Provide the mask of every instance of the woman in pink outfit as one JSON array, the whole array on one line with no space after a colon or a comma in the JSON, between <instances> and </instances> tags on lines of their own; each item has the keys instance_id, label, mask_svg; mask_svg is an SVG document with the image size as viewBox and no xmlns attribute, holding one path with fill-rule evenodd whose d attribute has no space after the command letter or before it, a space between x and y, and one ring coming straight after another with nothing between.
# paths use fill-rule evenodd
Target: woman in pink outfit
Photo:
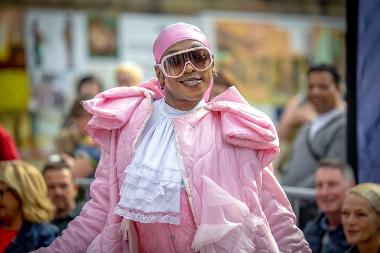
<instances>
[{"instance_id":1,"label":"woman in pink outfit","mask_svg":"<svg viewBox=\"0 0 380 253\"><path fill-rule=\"evenodd\" d=\"M170 252L311 252L302 234L295 224L295 218L288 200L273 174L271 164L279 152L277 135L274 126L267 116L249 105L233 86L225 92L208 102L214 68L214 58L207 39L198 27L183 23L168 25L158 36L152 48L156 62L155 69L157 77L134 87L119 87L108 90L83 103L85 109L93 115L87 126L87 130L91 136L101 147L102 153L95 180L91 185L91 198L83 208L81 213L49 248L40 248L39 252Z\"/></svg>"}]
</instances>

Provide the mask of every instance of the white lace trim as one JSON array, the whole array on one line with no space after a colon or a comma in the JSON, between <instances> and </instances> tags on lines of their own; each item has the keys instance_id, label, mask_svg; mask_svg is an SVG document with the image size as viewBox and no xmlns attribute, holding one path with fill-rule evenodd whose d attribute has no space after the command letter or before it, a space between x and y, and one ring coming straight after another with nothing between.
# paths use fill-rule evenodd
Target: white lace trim
<instances>
[{"instance_id":1,"label":"white lace trim","mask_svg":"<svg viewBox=\"0 0 380 253\"><path fill-rule=\"evenodd\" d=\"M156 210L154 211L174 211L173 208L177 209L180 189L181 175L180 171L166 168L161 169L162 174L159 170L155 170L146 166L137 167L136 165L132 164L127 168L127 173L120 192L121 199L119 204L128 208L137 209L145 212L153 210L150 208L145 209L144 206L150 206L155 204L162 207L171 207L170 209ZM144 173L139 173L142 171L148 171L152 174L148 175Z\"/></svg>"},{"instance_id":2,"label":"white lace trim","mask_svg":"<svg viewBox=\"0 0 380 253\"><path fill-rule=\"evenodd\" d=\"M143 223L157 223L155 222L163 223L167 223L177 225L181 224L180 223L180 214L178 213L164 213L156 212L148 213L137 210L132 209L124 208L120 206L116 206L114 210L114 213L123 217L127 219Z\"/></svg>"},{"instance_id":3,"label":"white lace trim","mask_svg":"<svg viewBox=\"0 0 380 253\"><path fill-rule=\"evenodd\" d=\"M135 164L130 164L125 171L130 175L134 175L133 176L142 178L154 183L162 182L167 183L173 182L174 183L180 182L182 179L180 170L177 168L164 167L159 169L152 168L146 165L142 165L138 166Z\"/></svg>"}]
</instances>

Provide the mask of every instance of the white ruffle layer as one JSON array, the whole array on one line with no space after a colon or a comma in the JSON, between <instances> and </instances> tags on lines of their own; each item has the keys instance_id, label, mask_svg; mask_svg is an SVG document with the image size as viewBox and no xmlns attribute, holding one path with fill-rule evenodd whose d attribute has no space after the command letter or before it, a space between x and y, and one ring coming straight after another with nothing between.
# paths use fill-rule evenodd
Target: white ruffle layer
<instances>
[{"instance_id":1,"label":"white ruffle layer","mask_svg":"<svg viewBox=\"0 0 380 253\"><path fill-rule=\"evenodd\" d=\"M141 137L141 141L138 145L135 155L131 163L126 169L126 176L120 191L120 200L114 212L128 219L145 223L152 222L159 222L175 224L179 224L180 200L180 192L182 180L180 161L177 155L175 140L175 133L172 120L190 112L204 104L203 100L191 111L180 111L170 107L161 99L153 103L154 110L146 125Z\"/></svg>"}]
</instances>

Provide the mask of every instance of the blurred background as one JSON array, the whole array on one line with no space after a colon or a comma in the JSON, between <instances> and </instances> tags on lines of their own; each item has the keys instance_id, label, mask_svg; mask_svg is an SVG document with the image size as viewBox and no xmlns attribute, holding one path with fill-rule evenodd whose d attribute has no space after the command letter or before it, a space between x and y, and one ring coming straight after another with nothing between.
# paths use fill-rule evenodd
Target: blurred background
<instances>
[{"instance_id":1,"label":"blurred background","mask_svg":"<svg viewBox=\"0 0 380 253\"><path fill-rule=\"evenodd\" d=\"M13 1L0 0L0 121L15 139L22 158L28 160L42 159L55 150L53 141L64 121L75 95L77 82L83 76L89 74L94 75L101 80L105 89L117 86L115 70L120 62L132 62L141 67L143 80L154 76L154 63L152 49L153 42L159 31L169 23L181 21L192 23L200 27L210 39L215 55L218 71L223 72L238 88L250 103L265 111L276 123L287 99L305 87L305 72L310 64L319 63L331 63L337 66L343 77L345 73L345 1L341 0L218 0L63 0L23 0Z\"/></svg>"}]
</instances>

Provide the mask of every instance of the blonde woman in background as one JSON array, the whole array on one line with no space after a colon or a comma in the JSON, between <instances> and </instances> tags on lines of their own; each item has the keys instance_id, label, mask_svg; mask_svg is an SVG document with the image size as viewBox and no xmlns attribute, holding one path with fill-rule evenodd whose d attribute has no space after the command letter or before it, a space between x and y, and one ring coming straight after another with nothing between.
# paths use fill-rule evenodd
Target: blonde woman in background
<instances>
[{"instance_id":1,"label":"blonde woman in background","mask_svg":"<svg viewBox=\"0 0 380 253\"><path fill-rule=\"evenodd\" d=\"M346 239L350 244L355 245L346 253L376 253L380 252L380 185L372 183L362 183L350 189L345 198L342 209L342 222Z\"/></svg>"},{"instance_id":2,"label":"blonde woman in background","mask_svg":"<svg viewBox=\"0 0 380 253\"><path fill-rule=\"evenodd\" d=\"M143 75L142 72L141 68L136 64L132 62L125 62L127 63L122 63L117 66L115 71L116 79L117 86L128 86L126 87L138 85L142 80Z\"/></svg>"},{"instance_id":3,"label":"blonde woman in background","mask_svg":"<svg viewBox=\"0 0 380 253\"><path fill-rule=\"evenodd\" d=\"M54 209L52 204L47 197L47 188L41 173L37 168L32 165L22 161L10 161L8 162L0 162L0 251L5 253L10 252L14 253L29 252L42 246L48 246L57 236L59 232L57 227L48 223L53 217L54 213Z\"/></svg>"}]
</instances>

